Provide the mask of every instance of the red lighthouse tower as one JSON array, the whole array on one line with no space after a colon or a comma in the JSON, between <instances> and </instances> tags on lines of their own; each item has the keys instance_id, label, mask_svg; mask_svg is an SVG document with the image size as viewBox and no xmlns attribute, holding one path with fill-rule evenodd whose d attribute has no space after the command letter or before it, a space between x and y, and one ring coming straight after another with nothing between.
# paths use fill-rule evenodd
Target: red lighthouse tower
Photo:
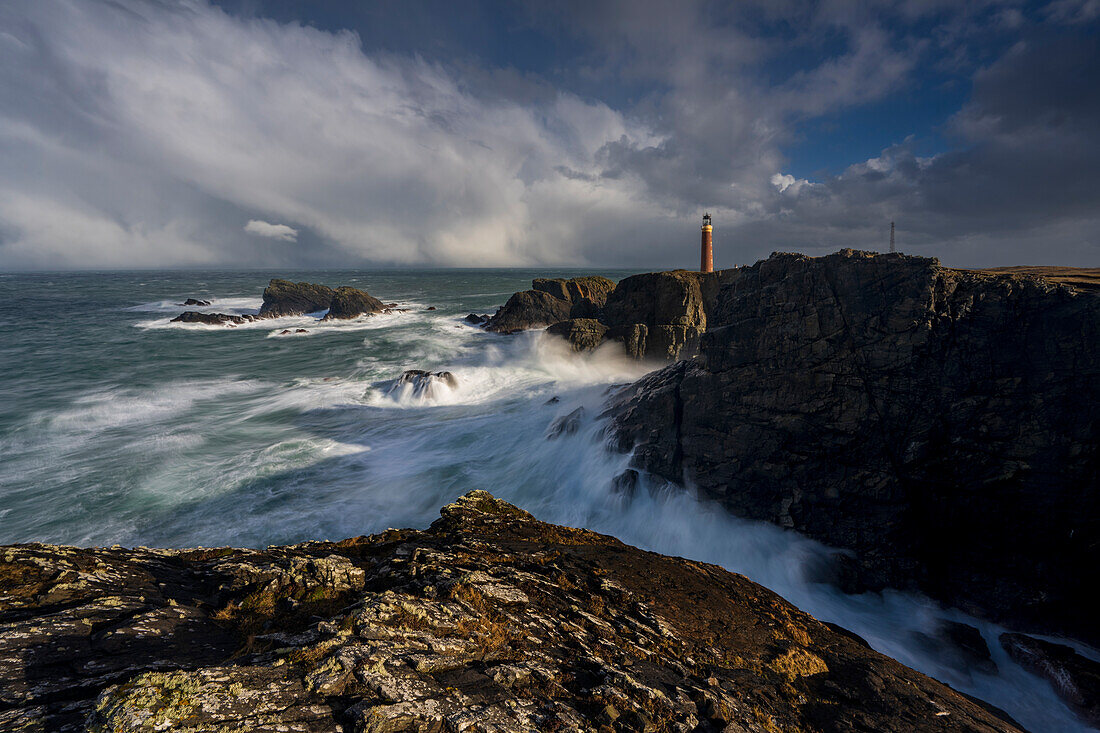
<instances>
[{"instance_id":1,"label":"red lighthouse tower","mask_svg":"<svg viewBox=\"0 0 1100 733\"><path fill-rule=\"evenodd\" d=\"M700 271L706 273L713 272L713 266L712 225L709 213L706 213L703 218L703 224L701 230L701 260Z\"/></svg>"}]
</instances>

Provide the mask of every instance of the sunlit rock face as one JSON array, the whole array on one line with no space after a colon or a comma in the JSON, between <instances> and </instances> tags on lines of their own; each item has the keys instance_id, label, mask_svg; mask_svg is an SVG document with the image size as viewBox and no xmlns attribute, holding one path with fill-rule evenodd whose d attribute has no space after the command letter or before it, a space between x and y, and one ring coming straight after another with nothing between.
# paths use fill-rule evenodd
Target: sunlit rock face
<instances>
[{"instance_id":1,"label":"sunlit rock face","mask_svg":"<svg viewBox=\"0 0 1100 733\"><path fill-rule=\"evenodd\" d=\"M154 731L159 730L410 731L650 730L689 731L771 730L1016 731L999 713L868 648L857 636L819 622L759 585L714 566L645 552L592 532L547 524L485 492L474 491L445 507L429 530L390 530L377 536L254 550L232 549L161 550L93 549L32 545L0 547L0 659L0 728L18 730Z\"/></svg>"},{"instance_id":2,"label":"sunlit rock face","mask_svg":"<svg viewBox=\"0 0 1100 733\"><path fill-rule=\"evenodd\" d=\"M846 251L824 257L778 254L753 266L723 272L701 341L701 355L648 376L619 395L612 406L619 449L634 452L636 465L675 482L689 481L738 515L771 521L857 553L839 579L854 587L917 587L981 615L1094 639L1097 629L1080 612L1091 589L1081 582L1100 562L1100 484L1100 296L1030 275L966 272L942 268L936 259Z\"/></svg>"}]
</instances>

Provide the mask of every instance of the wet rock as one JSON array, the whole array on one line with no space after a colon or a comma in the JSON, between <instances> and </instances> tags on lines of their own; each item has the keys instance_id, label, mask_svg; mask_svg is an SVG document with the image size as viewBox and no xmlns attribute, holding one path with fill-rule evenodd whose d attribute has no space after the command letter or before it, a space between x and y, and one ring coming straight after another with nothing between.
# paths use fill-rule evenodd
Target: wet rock
<instances>
[{"instance_id":1,"label":"wet rock","mask_svg":"<svg viewBox=\"0 0 1100 733\"><path fill-rule=\"evenodd\" d=\"M294 331L297 334L304 333L308 333L310 332L306 329L302 328L299 328Z\"/></svg>"},{"instance_id":2,"label":"wet rock","mask_svg":"<svg viewBox=\"0 0 1100 733\"><path fill-rule=\"evenodd\" d=\"M917 634L918 640L926 650L939 659L943 664L959 669L973 670L987 674L996 674L998 667L992 659L990 650L979 630L972 625L951 621L944 621L935 635Z\"/></svg>"},{"instance_id":3,"label":"wet rock","mask_svg":"<svg viewBox=\"0 0 1100 733\"><path fill-rule=\"evenodd\" d=\"M280 331L279 335L288 335L292 333L292 331L288 329L283 329L285 330Z\"/></svg>"},{"instance_id":4,"label":"wet rock","mask_svg":"<svg viewBox=\"0 0 1100 733\"><path fill-rule=\"evenodd\" d=\"M296 283L280 279L272 279L263 292L263 302L259 314L259 318L272 318L305 314L328 310L333 299L334 291L327 286L303 282Z\"/></svg>"},{"instance_id":5,"label":"wet rock","mask_svg":"<svg viewBox=\"0 0 1100 733\"><path fill-rule=\"evenodd\" d=\"M407 370L396 380L389 392L411 389L412 396L423 397L430 397L437 396L437 385L443 385L450 389L455 389L459 386L457 378L453 373L445 371L435 373L423 370Z\"/></svg>"},{"instance_id":6,"label":"wet rock","mask_svg":"<svg viewBox=\"0 0 1100 733\"><path fill-rule=\"evenodd\" d=\"M384 312L388 309L382 302L365 291L346 286L342 286L333 291L328 311L322 320L345 319L352 319L360 316Z\"/></svg>"},{"instance_id":7,"label":"wet rock","mask_svg":"<svg viewBox=\"0 0 1100 733\"><path fill-rule=\"evenodd\" d=\"M437 307L431 306L425 309L428 311L435 311Z\"/></svg>"},{"instance_id":8,"label":"wet rock","mask_svg":"<svg viewBox=\"0 0 1100 733\"><path fill-rule=\"evenodd\" d=\"M1003 633L999 638L1000 643L1012 659L1030 671L1050 682L1060 697L1068 703L1085 723L1100 728L1100 664L1079 654L1069 646L1037 639L1018 633Z\"/></svg>"},{"instance_id":9,"label":"wet rock","mask_svg":"<svg viewBox=\"0 0 1100 733\"><path fill-rule=\"evenodd\" d=\"M612 398L613 434L620 450L633 451L635 466L677 483L686 479L738 516L769 521L854 552L852 589L917 588L973 613L1025 628L1040 628L1096 642L1098 629L1079 612L1090 604L1088 584L1080 583L1100 562L1100 496L1095 479L1100 473L1100 297L1030 276L961 272L941 267L936 259L844 251L822 258L783 254L700 281L698 294L686 284L655 311L667 315L682 307L707 323L699 357L652 373ZM631 291L630 308L644 308L644 288L626 288L623 281L608 300L604 318L615 317ZM642 322L622 336L632 353L651 350L651 328Z\"/></svg>"},{"instance_id":10,"label":"wet rock","mask_svg":"<svg viewBox=\"0 0 1100 733\"><path fill-rule=\"evenodd\" d=\"M561 336L571 343L574 351L588 351L597 348L603 341L608 328L596 320L587 318L577 318L555 324L546 329L547 333Z\"/></svg>"},{"instance_id":11,"label":"wet rock","mask_svg":"<svg viewBox=\"0 0 1100 733\"><path fill-rule=\"evenodd\" d=\"M171 322L193 323L197 323L209 325L235 325L255 321L256 317L249 315L238 315L215 313L204 313L191 311L187 311L172 319Z\"/></svg>"},{"instance_id":12,"label":"wet rock","mask_svg":"<svg viewBox=\"0 0 1100 733\"><path fill-rule=\"evenodd\" d=\"M486 315L482 315L471 313L464 318L464 322L475 326L479 326L483 325L489 321L490 316Z\"/></svg>"},{"instance_id":13,"label":"wet rock","mask_svg":"<svg viewBox=\"0 0 1100 733\"><path fill-rule=\"evenodd\" d=\"M211 302L210 301L192 298L188 298L180 305L187 306L210 306Z\"/></svg>"},{"instance_id":14,"label":"wet rock","mask_svg":"<svg viewBox=\"0 0 1100 733\"><path fill-rule=\"evenodd\" d=\"M1017 731L1017 727L972 700L849 639L743 577L708 565L637 550L602 534L547 524L481 490L448 504L428 530L390 530L379 535L256 550L223 548L176 550L81 549L43 545L0 546L0 729L130 733L159 730L349 731L468 730L472 731L593 730L612 723L617 730Z\"/></svg>"},{"instance_id":15,"label":"wet rock","mask_svg":"<svg viewBox=\"0 0 1100 733\"><path fill-rule=\"evenodd\" d=\"M547 439L555 439L565 435L571 435L577 432L585 415L585 411L583 407L578 407L566 415L558 418L552 422L548 430Z\"/></svg>"},{"instance_id":16,"label":"wet rock","mask_svg":"<svg viewBox=\"0 0 1100 733\"><path fill-rule=\"evenodd\" d=\"M612 492L621 494L629 498L633 497L637 489L637 485L639 480L639 472L633 469L627 469L615 476L612 482Z\"/></svg>"}]
</instances>

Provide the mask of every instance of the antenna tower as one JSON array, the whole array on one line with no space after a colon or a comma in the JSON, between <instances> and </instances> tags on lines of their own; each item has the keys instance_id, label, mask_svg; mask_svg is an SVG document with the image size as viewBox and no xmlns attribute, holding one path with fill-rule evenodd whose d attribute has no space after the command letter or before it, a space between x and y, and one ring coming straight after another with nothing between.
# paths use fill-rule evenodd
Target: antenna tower
<instances>
[{"instance_id":1,"label":"antenna tower","mask_svg":"<svg viewBox=\"0 0 1100 733\"><path fill-rule=\"evenodd\" d=\"M892 220L891 224L889 245L889 249L890 253L896 253L895 238L895 226Z\"/></svg>"}]
</instances>

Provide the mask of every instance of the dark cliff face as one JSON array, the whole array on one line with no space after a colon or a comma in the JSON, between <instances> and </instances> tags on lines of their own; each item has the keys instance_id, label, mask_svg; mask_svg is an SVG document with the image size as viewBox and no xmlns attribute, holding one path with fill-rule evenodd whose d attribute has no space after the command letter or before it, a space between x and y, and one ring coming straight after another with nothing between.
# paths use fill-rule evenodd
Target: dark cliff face
<instances>
[{"instance_id":1,"label":"dark cliff face","mask_svg":"<svg viewBox=\"0 0 1100 733\"><path fill-rule=\"evenodd\" d=\"M38 731L250 730L255 731L689 731L1017 731L998 713L866 647L857 637L814 620L764 588L714 566L644 552L592 532L549 525L480 491L442 509L442 518L425 531L390 530L378 536L255 550L82 549L36 545L0 547L0 729Z\"/></svg>"},{"instance_id":2,"label":"dark cliff face","mask_svg":"<svg viewBox=\"0 0 1100 733\"><path fill-rule=\"evenodd\" d=\"M739 515L773 522L858 553L854 581L865 586L917 587L973 612L1024 625L1061 631L1096 640L1097 629L1081 612L1100 553L1100 298L1032 277L960 272L943 268L933 259L845 251L822 258L778 254L751 267L725 272L698 359L651 374L618 397L612 408L620 449L634 450L637 465L675 482L689 481Z\"/></svg>"}]
</instances>

